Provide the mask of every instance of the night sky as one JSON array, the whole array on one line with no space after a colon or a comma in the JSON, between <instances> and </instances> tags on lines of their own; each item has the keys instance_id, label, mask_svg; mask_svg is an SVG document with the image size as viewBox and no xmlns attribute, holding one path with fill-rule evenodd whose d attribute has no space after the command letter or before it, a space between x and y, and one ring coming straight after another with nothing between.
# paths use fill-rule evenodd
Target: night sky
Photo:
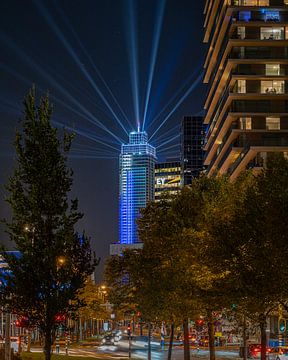
<instances>
[{"instance_id":1,"label":"night sky","mask_svg":"<svg viewBox=\"0 0 288 360\"><path fill-rule=\"evenodd\" d=\"M72 196L78 196L80 209L85 215L78 228L91 236L93 247L102 260L97 272L100 280L104 259L109 255L109 244L118 240L118 158L121 141L127 142L129 131L137 129L138 124L145 129L152 138L151 143L159 148L159 161L179 155L179 124L183 115L201 114L206 88L202 85L201 76L206 49L203 43L203 18L204 0L156 0L34 0L0 1L0 157L1 164L0 179L1 196L0 217L9 217L9 209L5 201L4 185L12 172L15 158L12 144L16 128L20 127L23 97L34 83L39 96L48 91L54 107L53 124L61 128L65 126L76 133L69 163L74 171L74 183ZM1 242L7 242L7 236L1 227Z\"/></svg>"}]
</instances>

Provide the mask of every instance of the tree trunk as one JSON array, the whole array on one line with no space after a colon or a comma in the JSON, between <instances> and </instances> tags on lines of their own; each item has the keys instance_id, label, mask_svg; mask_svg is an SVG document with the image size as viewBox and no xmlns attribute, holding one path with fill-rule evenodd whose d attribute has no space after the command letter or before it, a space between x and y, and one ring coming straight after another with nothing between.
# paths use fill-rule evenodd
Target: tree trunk
<instances>
[{"instance_id":1,"label":"tree trunk","mask_svg":"<svg viewBox=\"0 0 288 360\"><path fill-rule=\"evenodd\" d=\"M174 324L172 321L171 325L170 336L169 342L168 355L167 360L171 360L172 356L173 343L174 335Z\"/></svg>"},{"instance_id":2,"label":"tree trunk","mask_svg":"<svg viewBox=\"0 0 288 360\"><path fill-rule=\"evenodd\" d=\"M260 323L261 341L261 360L266 360L266 348L267 338L266 329L267 325L266 321L266 317L264 314L261 316Z\"/></svg>"},{"instance_id":3,"label":"tree trunk","mask_svg":"<svg viewBox=\"0 0 288 360\"><path fill-rule=\"evenodd\" d=\"M214 321L212 313L212 311L208 311L208 327L209 345L209 352L210 360L215 360L215 340L214 325Z\"/></svg>"},{"instance_id":4,"label":"tree trunk","mask_svg":"<svg viewBox=\"0 0 288 360\"><path fill-rule=\"evenodd\" d=\"M44 348L45 360L49 360L51 359L51 355L52 337L52 332L50 327L46 327L44 335Z\"/></svg>"},{"instance_id":5,"label":"tree trunk","mask_svg":"<svg viewBox=\"0 0 288 360\"><path fill-rule=\"evenodd\" d=\"M189 337L188 320L188 318L186 318L183 323L184 333L184 360L190 360L190 352Z\"/></svg>"},{"instance_id":6,"label":"tree trunk","mask_svg":"<svg viewBox=\"0 0 288 360\"><path fill-rule=\"evenodd\" d=\"M11 322L11 316L9 312L6 312L5 319L5 360L10 360L11 358L11 346L10 342L11 330L11 325L10 320Z\"/></svg>"},{"instance_id":7,"label":"tree trunk","mask_svg":"<svg viewBox=\"0 0 288 360\"><path fill-rule=\"evenodd\" d=\"M248 348L247 347L247 330L246 317L244 314L243 319L243 359L246 360L247 360L248 355L247 352Z\"/></svg>"},{"instance_id":8,"label":"tree trunk","mask_svg":"<svg viewBox=\"0 0 288 360\"><path fill-rule=\"evenodd\" d=\"M148 360L151 360L151 324L149 321L148 326Z\"/></svg>"},{"instance_id":9,"label":"tree trunk","mask_svg":"<svg viewBox=\"0 0 288 360\"><path fill-rule=\"evenodd\" d=\"M27 340L27 350L25 351L30 352L31 350L31 331L32 330L28 329Z\"/></svg>"}]
</instances>

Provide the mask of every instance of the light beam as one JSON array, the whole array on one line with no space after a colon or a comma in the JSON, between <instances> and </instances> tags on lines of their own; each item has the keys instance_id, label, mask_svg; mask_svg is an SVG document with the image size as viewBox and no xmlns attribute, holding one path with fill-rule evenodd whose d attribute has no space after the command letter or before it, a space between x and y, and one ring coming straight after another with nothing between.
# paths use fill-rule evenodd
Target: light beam
<instances>
[{"instance_id":1,"label":"light beam","mask_svg":"<svg viewBox=\"0 0 288 360\"><path fill-rule=\"evenodd\" d=\"M148 107L153 80L158 50L160 37L161 33L164 13L166 2L166 0L160 0L158 1L159 7L157 13L156 26L154 32L153 39L152 52L151 56L149 74L147 87L146 91L145 102L143 120L142 131L144 131Z\"/></svg>"},{"instance_id":2,"label":"light beam","mask_svg":"<svg viewBox=\"0 0 288 360\"><path fill-rule=\"evenodd\" d=\"M102 92L94 81L85 67L85 65L81 62L76 53L63 34L60 29L54 21L47 9L40 0L32 0L39 11L47 21L51 28L57 36L73 59L90 84L97 93L102 100L110 111L114 118L126 134L129 135L129 133L124 126L112 108Z\"/></svg>"},{"instance_id":3,"label":"light beam","mask_svg":"<svg viewBox=\"0 0 288 360\"><path fill-rule=\"evenodd\" d=\"M182 98L178 101L174 107L164 119L154 132L152 135L149 140L151 141L156 134L167 121L171 116L183 102L191 93L199 83L202 79L203 75L203 72L201 72L197 79L194 82L185 93Z\"/></svg>"}]
</instances>

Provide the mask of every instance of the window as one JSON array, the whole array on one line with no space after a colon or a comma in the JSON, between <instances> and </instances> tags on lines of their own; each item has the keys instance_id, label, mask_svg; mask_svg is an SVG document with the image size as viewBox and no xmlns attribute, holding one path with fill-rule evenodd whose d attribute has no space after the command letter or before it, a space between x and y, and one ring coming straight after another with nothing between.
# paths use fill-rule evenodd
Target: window
<instances>
[{"instance_id":1,"label":"window","mask_svg":"<svg viewBox=\"0 0 288 360\"><path fill-rule=\"evenodd\" d=\"M240 11L239 14L239 21L243 21L247 22L250 21L251 17L251 12L249 11Z\"/></svg>"},{"instance_id":2,"label":"window","mask_svg":"<svg viewBox=\"0 0 288 360\"><path fill-rule=\"evenodd\" d=\"M265 13L265 21L280 21L279 11L269 10L268 9Z\"/></svg>"},{"instance_id":3,"label":"window","mask_svg":"<svg viewBox=\"0 0 288 360\"><path fill-rule=\"evenodd\" d=\"M260 39L263 40L267 39L272 40L284 40L284 27L261 27L260 30Z\"/></svg>"},{"instance_id":4,"label":"window","mask_svg":"<svg viewBox=\"0 0 288 360\"><path fill-rule=\"evenodd\" d=\"M283 79L282 81L268 80L270 81L261 81L261 93L272 94L283 94L284 92L284 83Z\"/></svg>"},{"instance_id":5,"label":"window","mask_svg":"<svg viewBox=\"0 0 288 360\"><path fill-rule=\"evenodd\" d=\"M269 130L280 130L280 118L272 117L267 117L266 120L266 129Z\"/></svg>"},{"instance_id":6,"label":"window","mask_svg":"<svg viewBox=\"0 0 288 360\"><path fill-rule=\"evenodd\" d=\"M237 27L237 38L240 39L245 39L245 27Z\"/></svg>"},{"instance_id":7,"label":"window","mask_svg":"<svg viewBox=\"0 0 288 360\"><path fill-rule=\"evenodd\" d=\"M251 130L252 128L252 118L250 117L242 117L239 119L240 123L240 129L245 130Z\"/></svg>"},{"instance_id":8,"label":"window","mask_svg":"<svg viewBox=\"0 0 288 360\"><path fill-rule=\"evenodd\" d=\"M234 5L247 6L269 6L269 0L234 0Z\"/></svg>"},{"instance_id":9,"label":"window","mask_svg":"<svg viewBox=\"0 0 288 360\"><path fill-rule=\"evenodd\" d=\"M266 75L271 76L276 76L280 75L280 64L266 64Z\"/></svg>"},{"instance_id":10,"label":"window","mask_svg":"<svg viewBox=\"0 0 288 360\"><path fill-rule=\"evenodd\" d=\"M237 80L236 85L236 92L239 93L246 93L246 80Z\"/></svg>"}]
</instances>

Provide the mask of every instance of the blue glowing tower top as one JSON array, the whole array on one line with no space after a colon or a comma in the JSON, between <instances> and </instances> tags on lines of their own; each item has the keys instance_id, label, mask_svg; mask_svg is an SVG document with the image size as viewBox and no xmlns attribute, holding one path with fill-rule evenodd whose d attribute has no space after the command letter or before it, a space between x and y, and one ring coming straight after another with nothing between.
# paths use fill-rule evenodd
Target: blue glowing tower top
<instances>
[{"instance_id":1,"label":"blue glowing tower top","mask_svg":"<svg viewBox=\"0 0 288 360\"><path fill-rule=\"evenodd\" d=\"M133 244L138 243L137 226L136 221L140 214L140 209L146 207L147 203L154 200L154 173L156 158L156 149L148 143L148 138L147 133L138 131L129 133L129 143L122 145L120 157L120 195L120 244Z\"/></svg>"}]
</instances>

